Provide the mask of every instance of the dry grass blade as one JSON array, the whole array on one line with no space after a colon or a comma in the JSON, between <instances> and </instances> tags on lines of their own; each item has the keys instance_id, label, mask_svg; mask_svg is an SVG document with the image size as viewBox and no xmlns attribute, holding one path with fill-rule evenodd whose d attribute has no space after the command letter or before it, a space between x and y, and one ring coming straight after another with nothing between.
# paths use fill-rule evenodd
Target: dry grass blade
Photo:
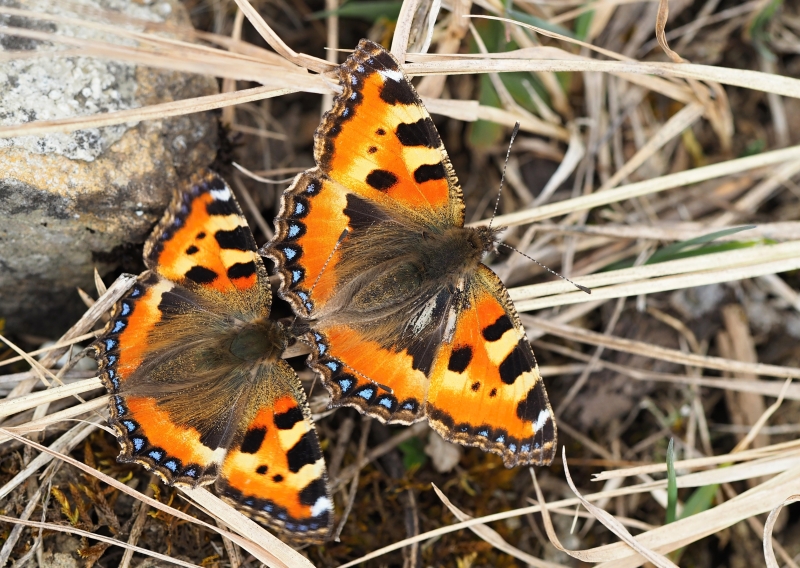
<instances>
[{"instance_id":1,"label":"dry grass blade","mask_svg":"<svg viewBox=\"0 0 800 568\"><path fill-rule=\"evenodd\" d=\"M402 3L400 13L398 16L393 36L390 50L395 57L401 62L405 61L405 57L412 28L413 19L421 0L407 0Z\"/></svg>"},{"instance_id":2,"label":"dry grass blade","mask_svg":"<svg viewBox=\"0 0 800 568\"><path fill-rule=\"evenodd\" d=\"M800 240L771 245L748 247L728 251L669 261L583 276L575 279L580 283L592 289L594 294L599 294L604 287L620 283L629 283L635 286L644 285L651 279L690 273L700 274L704 272L717 270L721 271L739 267L745 267L764 262L790 261L800 254ZM559 280L540 284L509 289L510 298L517 303L523 300L567 292L560 297L571 297L573 289L570 284Z\"/></svg>"},{"instance_id":3,"label":"dry grass blade","mask_svg":"<svg viewBox=\"0 0 800 568\"><path fill-rule=\"evenodd\" d=\"M228 538L252 554L259 560L271 567L296 567L311 566L307 559L229 506L203 489L187 491L196 500L210 511L221 511L224 518L230 512L236 513L228 519L234 525L245 527L247 532L252 532L247 524L251 522L260 541L269 543L269 550L255 541L224 530L195 518L177 509L173 508L145 495L135 491L117 480L62 453L52 446L48 448L0 427L0 433L17 440L41 452L34 462L42 458L42 463L57 458L97 478L103 482L146 503L150 506L180 519L203 526L205 528ZM90 424L84 427L90 432L96 425ZM4 487L0 492L0 499L7 493ZM75 436L69 436L74 440Z\"/></svg>"},{"instance_id":4,"label":"dry grass blade","mask_svg":"<svg viewBox=\"0 0 800 568\"><path fill-rule=\"evenodd\" d=\"M251 89L153 105L144 107L89 116L83 116L61 119L36 121L20 125L0 126L0 138L8 138L27 135L39 135L55 132L65 132L149 120L154 120L222 108L232 105L241 104L289 94L297 90L289 88L257 87Z\"/></svg>"},{"instance_id":5,"label":"dry grass blade","mask_svg":"<svg viewBox=\"0 0 800 568\"><path fill-rule=\"evenodd\" d=\"M688 470L708 467L716 465L733 463L738 461L759 459L763 457L787 454L800 448L800 440L778 444L761 448L714 456L676 461L675 468L679 470ZM632 477L647 474L666 472L667 468L665 463L647 465L602 472L593 476L593 481L601 481L618 477Z\"/></svg>"},{"instance_id":6,"label":"dry grass blade","mask_svg":"<svg viewBox=\"0 0 800 568\"><path fill-rule=\"evenodd\" d=\"M62 342L58 342L48 346L32 351L26 353L27 356L33 356L48 352L56 349L60 349L66 347L91 339L95 338L95 333L91 332ZM0 361L0 366L6 365L27 359L21 355L16 357L11 357Z\"/></svg>"},{"instance_id":7,"label":"dry grass blade","mask_svg":"<svg viewBox=\"0 0 800 568\"><path fill-rule=\"evenodd\" d=\"M700 182L731 175L753 169L769 166L783 162L800 159L800 145L788 148L732 160L688 170L622 186L598 193L594 193L560 202L496 217L494 223L500 226L511 226L534 222L579 211L584 211L597 207ZM470 225L475 226L489 225L487 219Z\"/></svg>"},{"instance_id":8,"label":"dry grass blade","mask_svg":"<svg viewBox=\"0 0 800 568\"><path fill-rule=\"evenodd\" d=\"M61 532L83 536L82 537L107 543L116 546L134 551L147 556L161 560L168 563L191 568L201 568L199 565L187 562L165 555L125 543L116 539L82 530L77 528L51 523L22 520L4 515L0 515L0 522L5 522L11 524L19 524L30 527L44 529L50 531Z\"/></svg>"},{"instance_id":9,"label":"dry grass blade","mask_svg":"<svg viewBox=\"0 0 800 568\"><path fill-rule=\"evenodd\" d=\"M779 514L785 506L800 501L800 495L796 494L788 498L770 512L764 525L763 542L763 549L767 568L780 568L775 555L771 542L773 529Z\"/></svg>"},{"instance_id":10,"label":"dry grass blade","mask_svg":"<svg viewBox=\"0 0 800 568\"><path fill-rule=\"evenodd\" d=\"M632 536L623 525L612 516L600 508L594 505L583 497L574 485L567 467L566 449L562 447L562 461L564 465L565 477L570 488L582 505L604 525L633 550L659 568L677 568L677 566L665 557L645 547ZM558 539L546 508L542 509L542 514L548 537L553 545L573 557L585 562L596 562L595 557L586 551L574 551L564 548ZM534 470L530 468L531 475L534 483L538 500L544 504L544 498L535 476Z\"/></svg>"},{"instance_id":11,"label":"dry grass blade","mask_svg":"<svg viewBox=\"0 0 800 568\"><path fill-rule=\"evenodd\" d=\"M545 319L525 315L525 321L533 324L540 329L566 339L583 342L594 345L601 345L611 349L685 365L741 373L751 373L768 376L800 378L800 369L756 363L750 363L710 356L698 355L652 345L643 342L610 336L569 325L556 323Z\"/></svg>"},{"instance_id":12,"label":"dry grass blade","mask_svg":"<svg viewBox=\"0 0 800 568\"><path fill-rule=\"evenodd\" d=\"M520 312L530 311L550 307L608 299L634 296L701 286L718 283L736 281L800 269L800 256L769 262L757 263L747 266L722 268L714 270L705 270L687 274L657 278L649 280L605 287L600 289L592 288L592 295L572 293L536 300L520 301L514 302ZM584 279L577 279L576 282L586 286Z\"/></svg>"},{"instance_id":13,"label":"dry grass blade","mask_svg":"<svg viewBox=\"0 0 800 568\"><path fill-rule=\"evenodd\" d=\"M78 424L58 438L47 448L42 447L42 452L38 455L10 480L0 488L0 500L6 498L11 492L53 459L53 456L60 455L60 452L68 452L79 444L97 428L97 424L91 422L86 424ZM34 443L6 429L0 428L0 434L9 438L13 438L24 443Z\"/></svg>"},{"instance_id":14,"label":"dry grass blade","mask_svg":"<svg viewBox=\"0 0 800 568\"><path fill-rule=\"evenodd\" d=\"M600 72L605 73L651 75L713 82L795 98L800 98L800 80L793 78L755 71L686 63L669 63L559 59L536 61L524 59L504 59L493 61L461 59L457 61L431 61L424 63L411 63L406 66L406 70L410 75L419 76L434 74L443 74L452 75L497 72Z\"/></svg>"},{"instance_id":15,"label":"dry grass blade","mask_svg":"<svg viewBox=\"0 0 800 568\"><path fill-rule=\"evenodd\" d=\"M67 385L59 386L42 391L6 400L0 403L0 418L8 416L51 402L67 397L83 393L103 387L102 383L99 378L95 377Z\"/></svg>"},{"instance_id":16,"label":"dry grass blade","mask_svg":"<svg viewBox=\"0 0 800 568\"><path fill-rule=\"evenodd\" d=\"M303 54L299 54L286 45L267 23L259 13L248 0L234 0L240 9L266 42L277 52L289 61L315 71L320 72L328 71L332 69L332 65L323 60Z\"/></svg>"},{"instance_id":17,"label":"dry grass blade","mask_svg":"<svg viewBox=\"0 0 800 568\"><path fill-rule=\"evenodd\" d=\"M634 172L668 142L688 128L704 114L704 107L698 103L692 103L684 107L676 113L652 136L648 140L646 144L605 182L596 190L599 192L612 188Z\"/></svg>"},{"instance_id":18,"label":"dry grass blade","mask_svg":"<svg viewBox=\"0 0 800 568\"><path fill-rule=\"evenodd\" d=\"M510 545L495 531L484 525L470 526L470 530L492 546L518 559L535 568L558 568L560 565L547 561L541 560ZM434 484L432 487L436 494L454 516L461 521L465 521L472 518L453 505L440 489Z\"/></svg>"},{"instance_id":19,"label":"dry grass blade","mask_svg":"<svg viewBox=\"0 0 800 568\"><path fill-rule=\"evenodd\" d=\"M776 401L766 409L756 422L752 426L745 437L735 446L731 453L736 453L749 447L760 431L769 419L780 407L791 384L792 379L788 378L784 383Z\"/></svg>"},{"instance_id":20,"label":"dry grass blade","mask_svg":"<svg viewBox=\"0 0 800 568\"><path fill-rule=\"evenodd\" d=\"M20 435L35 432L43 431L49 426L67 420L74 419L85 414L98 412L108 407L108 402L103 395L93 400L85 402L25 423L19 426L12 427L8 425L7 429ZM0 443L10 440L7 436L0 435Z\"/></svg>"},{"instance_id":21,"label":"dry grass blade","mask_svg":"<svg viewBox=\"0 0 800 568\"><path fill-rule=\"evenodd\" d=\"M656 22L656 37L659 45L662 49L673 62L678 63L684 62L684 59L670 48L668 44L665 32L665 28L668 21L669 13L669 0L659 0L658 12Z\"/></svg>"}]
</instances>

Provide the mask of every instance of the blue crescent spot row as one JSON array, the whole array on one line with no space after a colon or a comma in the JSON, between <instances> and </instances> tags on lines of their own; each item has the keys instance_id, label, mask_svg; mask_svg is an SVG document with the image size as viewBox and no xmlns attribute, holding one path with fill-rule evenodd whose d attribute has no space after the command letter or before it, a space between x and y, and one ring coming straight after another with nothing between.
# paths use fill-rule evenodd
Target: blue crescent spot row
<instances>
[{"instance_id":1,"label":"blue crescent spot row","mask_svg":"<svg viewBox=\"0 0 800 568\"><path fill-rule=\"evenodd\" d=\"M118 438L122 446L129 449L132 457L142 461L155 470L166 469L169 473L171 478L181 479L186 478L196 481L207 475L213 475L216 469L216 465L206 468L194 463L183 465L180 459L166 455L166 451L161 448L153 446L144 434L138 422L128 415L128 410L121 395L112 395L112 402L114 411L110 422L123 430Z\"/></svg>"},{"instance_id":2,"label":"blue crescent spot row","mask_svg":"<svg viewBox=\"0 0 800 568\"><path fill-rule=\"evenodd\" d=\"M384 414L394 414L398 412L409 413L415 416L419 410L420 402L416 399L410 398L400 402L393 394L385 392L373 383L359 384L357 377L346 370L347 368L341 361L328 355L328 346L323 336L318 332L314 332L313 336L317 351L314 366L322 371L328 378L331 384L336 385L340 391L341 399L355 399L360 406L365 405L382 408Z\"/></svg>"},{"instance_id":3,"label":"blue crescent spot row","mask_svg":"<svg viewBox=\"0 0 800 568\"><path fill-rule=\"evenodd\" d=\"M253 514L272 523L276 520L280 521L283 527L290 531L304 533L326 529L330 521L330 509L326 507L321 508L317 515L307 519L296 519L288 514L287 510L268 499L262 499L245 495L242 491L227 484L224 479L219 479L216 485L217 490L222 496L238 505L243 504L251 509ZM301 491L299 495L301 504L312 507L323 501L327 502L326 483L322 478L313 481Z\"/></svg>"},{"instance_id":4,"label":"blue crescent spot row","mask_svg":"<svg viewBox=\"0 0 800 568\"><path fill-rule=\"evenodd\" d=\"M284 209L285 218L276 219L282 239L281 244L275 248L283 258L283 265L281 269L289 283L288 288L298 299L300 304L307 310L307 314L312 313L314 305L307 291L299 287L305 278L305 270L298 262L303 256L303 248L297 241L305 235L307 228L302 219L306 217L310 211L311 207L308 197L312 197L318 194L322 187L322 183L316 178L303 176L297 181L298 187L288 199Z\"/></svg>"},{"instance_id":5,"label":"blue crescent spot row","mask_svg":"<svg viewBox=\"0 0 800 568\"><path fill-rule=\"evenodd\" d=\"M95 345L101 359L100 371L108 389L115 393L119 391L120 379L116 368L119 356L118 349L119 343L118 336L127 327L129 317L133 311L135 300L144 294L144 288L138 281L119 303L115 315L109 323L104 338Z\"/></svg>"},{"instance_id":6,"label":"blue crescent spot row","mask_svg":"<svg viewBox=\"0 0 800 568\"><path fill-rule=\"evenodd\" d=\"M444 425L448 430L470 438L484 439L487 444L494 444L503 445L511 454L528 454L532 451L538 451L542 448L541 444L533 439L522 441L509 435L505 429L495 428L485 424L473 426L467 423L457 424L447 412L434 407L429 403L426 409L429 418Z\"/></svg>"}]
</instances>

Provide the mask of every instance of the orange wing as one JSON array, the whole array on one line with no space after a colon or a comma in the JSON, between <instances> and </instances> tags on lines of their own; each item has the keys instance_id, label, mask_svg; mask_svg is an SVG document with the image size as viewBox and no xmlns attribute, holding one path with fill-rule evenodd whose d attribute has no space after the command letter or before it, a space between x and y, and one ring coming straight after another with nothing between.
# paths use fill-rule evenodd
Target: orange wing
<instances>
[{"instance_id":1,"label":"orange wing","mask_svg":"<svg viewBox=\"0 0 800 568\"><path fill-rule=\"evenodd\" d=\"M393 57L380 46L363 39L355 51L338 70L343 92L335 98L333 109L327 112L315 134L315 156L318 166L301 174L284 193L280 212L275 220L276 236L261 252L276 262L282 282L280 295L291 303L297 313L306 317L322 309L335 293L340 252L335 250L344 230L355 231L386 218L380 211L386 211L420 225L433 224L441 227L463 225L464 206L460 187L446 151L431 119L421 100Z\"/></svg>"},{"instance_id":2,"label":"orange wing","mask_svg":"<svg viewBox=\"0 0 800 568\"><path fill-rule=\"evenodd\" d=\"M424 404L428 386L428 378L412 355L402 351L384 348L366 334L348 325L336 325L323 329L319 328L310 333L315 345L309 365L322 375L324 383L332 394L331 407L346 406L354 407L387 423L410 424L424 417Z\"/></svg>"},{"instance_id":3,"label":"orange wing","mask_svg":"<svg viewBox=\"0 0 800 568\"><path fill-rule=\"evenodd\" d=\"M112 317L103 334L94 345L100 362L101 377L110 394L110 424L115 429L122 449L119 461L140 463L156 473L168 483L191 486L208 483L216 477L217 465L213 450L201 442L201 433L190 424L178 424L163 410L159 408L154 397L128 395L131 381L153 351L150 341L162 321L161 302L174 291L175 285L150 272L144 272L134 285L116 305Z\"/></svg>"},{"instance_id":4,"label":"orange wing","mask_svg":"<svg viewBox=\"0 0 800 568\"><path fill-rule=\"evenodd\" d=\"M390 207L400 207L429 222L434 217L449 225L463 225L463 202L458 182L443 144L424 105L394 57L379 45L363 39L353 53L338 69L342 92L335 99L333 108L325 115L315 135L315 158L322 173L362 197Z\"/></svg>"},{"instance_id":5,"label":"orange wing","mask_svg":"<svg viewBox=\"0 0 800 568\"><path fill-rule=\"evenodd\" d=\"M296 313L308 317L316 306L324 306L334 293L336 280L336 266L341 251L336 250L338 241L344 229L351 224L346 212L347 206L347 192L322 174L317 167L299 175L291 187L285 191L279 214L275 220L276 236L261 252L275 262L281 281L281 297L290 302Z\"/></svg>"},{"instance_id":6,"label":"orange wing","mask_svg":"<svg viewBox=\"0 0 800 568\"><path fill-rule=\"evenodd\" d=\"M468 306L458 312L452 339L442 345L431 372L426 411L431 426L446 439L502 455L506 467L528 463L549 464L556 454L556 424L535 358L515 310L501 281L488 267L482 264L466 288Z\"/></svg>"},{"instance_id":7,"label":"orange wing","mask_svg":"<svg viewBox=\"0 0 800 568\"><path fill-rule=\"evenodd\" d=\"M261 261L251 232L232 192L224 180L212 172L206 172L194 176L187 185L187 190L176 192L165 215L156 227L145 245L144 258L147 267L167 279L192 290L205 289L224 294L234 294L247 299L257 299L250 291L258 284ZM264 308L261 304L249 306L255 310Z\"/></svg>"},{"instance_id":8,"label":"orange wing","mask_svg":"<svg viewBox=\"0 0 800 568\"><path fill-rule=\"evenodd\" d=\"M325 464L303 391L293 388L297 381L295 373L287 364L280 361L263 373L260 381L262 390L254 395L260 400L259 406L240 441L229 450L222 465L216 487L222 497L264 523L276 525L288 532L298 541L311 541L325 539L333 520L333 506L328 490ZM284 385L283 394L273 397L270 391L276 383Z\"/></svg>"},{"instance_id":9,"label":"orange wing","mask_svg":"<svg viewBox=\"0 0 800 568\"><path fill-rule=\"evenodd\" d=\"M102 378L110 393L110 420L122 447L120 461L141 463L168 483L189 486L214 482L226 498L259 520L286 532L293 541L322 541L332 521L325 468L304 394L295 372L279 358L288 340L283 326L268 319L271 296L267 275L251 233L228 186L213 173L196 176L185 190L177 192L168 210L145 245L145 262L149 268L115 307L111 320L94 346L99 359ZM285 484L264 484L258 468L242 469L254 429L269 418L275 426L258 453L261 462L284 474ZM300 469L294 467L300 458L306 461ZM293 428L283 428L290 416Z\"/></svg>"}]
</instances>

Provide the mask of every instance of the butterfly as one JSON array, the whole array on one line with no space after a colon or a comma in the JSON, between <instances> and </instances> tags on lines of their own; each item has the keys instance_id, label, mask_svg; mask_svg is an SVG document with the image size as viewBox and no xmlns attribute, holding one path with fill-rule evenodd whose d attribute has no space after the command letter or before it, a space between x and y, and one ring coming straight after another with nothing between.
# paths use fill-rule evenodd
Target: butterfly
<instances>
[{"instance_id":1,"label":"butterfly","mask_svg":"<svg viewBox=\"0 0 800 568\"><path fill-rule=\"evenodd\" d=\"M280 358L290 337L285 327L269 318L272 297L268 277L252 234L229 186L213 172L200 172L174 194L170 206L143 247L146 270L117 304L103 333L93 345L103 381L110 394L110 422L122 447L118 461L142 464L169 484L189 487L210 484L223 499L263 524L277 529L296 542L320 542L328 533L334 516L328 488L326 468L303 389L294 370Z\"/></svg>"},{"instance_id":2,"label":"butterfly","mask_svg":"<svg viewBox=\"0 0 800 568\"><path fill-rule=\"evenodd\" d=\"M465 227L462 193L451 162L428 112L394 57L378 44L362 39L353 54L338 69L342 89L314 135L314 154L317 166L300 174L283 195L274 238L261 251L275 262L281 282L279 293L312 326L308 337L314 346L309 361L332 395L331 407L350 406L390 424L409 424L424 418L445 439L501 455L507 467L522 464L550 464L556 451L556 424L533 352L503 283L481 260L496 247L498 229Z\"/></svg>"}]
</instances>

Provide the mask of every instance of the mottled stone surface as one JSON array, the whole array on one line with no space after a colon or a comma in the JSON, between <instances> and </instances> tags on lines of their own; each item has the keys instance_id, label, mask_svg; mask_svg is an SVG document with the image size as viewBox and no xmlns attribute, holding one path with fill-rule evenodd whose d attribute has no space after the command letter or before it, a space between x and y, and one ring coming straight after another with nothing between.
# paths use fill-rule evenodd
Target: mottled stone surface
<instances>
[{"instance_id":1,"label":"mottled stone surface","mask_svg":"<svg viewBox=\"0 0 800 568\"><path fill-rule=\"evenodd\" d=\"M0 317L5 319L7 331L31 333L52 337L58 335L85 310L75 287L93 291L93 268L104 275L118 267L124 254L143 242L168 202L171 189L190 172L210 164L216 153L217 129L215 116L208 113L78 131L0 140ZM0 126L128 109L218 92L215 79L147 68L107 60L72 56L75 47L0 34L0 49L5 54L16 51L17 59L0 62ZM87 15L68 11L75 6L118 12L142 20L190 25L187 14L178 1L85 0L69 2L0 0L0 5L86 19ZM0 15L0 24L120 44L132 42L81 26ZM70 56L54 56L53 51L70 50Z\"/></svg>"}]
</instances>

